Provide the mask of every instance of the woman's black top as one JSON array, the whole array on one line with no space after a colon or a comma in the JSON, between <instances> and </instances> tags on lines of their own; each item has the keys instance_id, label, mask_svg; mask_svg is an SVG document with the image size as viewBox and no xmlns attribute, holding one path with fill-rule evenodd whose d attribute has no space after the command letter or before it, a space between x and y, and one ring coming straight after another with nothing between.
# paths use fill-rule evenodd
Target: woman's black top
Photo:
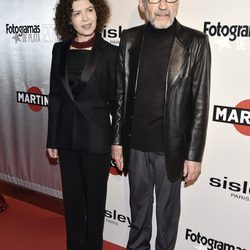
<instances>
[{"instance_id":1,"label":"woman's black top","mask_svg":"<svg viewBox=\"0 0 250 250\"><path fill-rule=\"evenodd\" d=\"M69 51L68 60L68 79L72 93L75 99L77 96L78 90L81 83L81 74L86 63L86 59L87 61L92 50L77 50L73 49Z\"/></svg>"}]
</instances>

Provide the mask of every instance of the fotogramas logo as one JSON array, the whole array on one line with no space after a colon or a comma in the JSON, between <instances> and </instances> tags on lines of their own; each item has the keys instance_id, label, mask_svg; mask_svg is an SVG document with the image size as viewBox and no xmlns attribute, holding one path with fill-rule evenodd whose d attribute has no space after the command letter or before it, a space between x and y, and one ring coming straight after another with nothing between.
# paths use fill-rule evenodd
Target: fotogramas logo
<instances>
[{"instance_id":1,"label":"fotogramas logo","mask_svg":"<svg viewBox=\"0 0 250 250\"><path fill-rule=\"evenodd\" d=\"M48 97L47 95L43 95L41 90L37 87L31 87L25 92L17 91L17 102L20 103L27 104L30 109L35 112L37 112L41 111L43 107L47 107L48 105Z\"/></svg>"},{"instance_id":2,"label":"fotogramas logo","mask_svg":"<svg viewBox=\"0 0 250 250\"><path fill-rule=\"evenodd\" d=\"M58 41L55 31L55 25L53 24L42 24L41 27L41 35L42 39L40 39L44 42L54 42Z\"/></svg>"},{"instance_id":3,"label":"fotogramas logo","mask_svg":"<svg viewBox=\"0 0 250 250\"><path fill-rule=\"evenodd\" d=\"M10 24L6 24L6 34L8 35L12 35L12 39L15 41L15 45L16 44L20 42L26 43L29 42L40 42L41 38L40 36L41 30L41 29L40 25L36 24L28 25L22 25Z\"/></svg>"},{"instance_id":4,"label":"fotogramas logo","mask_svg":"<svg viewBox=\"0 0 250 250\"><path fill-rule=\"evenodd\" d=\"M249 99L242 101L235 106L236 107L220 106L216 105L214 106L213 115L213 121L218 122L233 124L234 128L241 134L245 136L250 136L250 99Z\"/></svg>"},{"instance_id":5,"label":"fotogramas logo","mask_svg":"<svg viewBox=\"0 0 250 250\"><path fill-rule=\"evenodd\" d=\"M229 25L223 24L219 22L215 24L212 23L208 21L205 21L204 24L204 33L208 34L210 36L226 37L231 41L235 41L237 38L242 37L250 37L250 26L246 24L240 25Z\"/></svg>"},{"instance_id":6,"label":"fotogramas logo","mask_svg":"<svg viewBox=\"0 0 250 250\"><path fill-rule=\"evenodd\" d=\"M185 235L185 240L186 240L193 243L194 245L194 249L201 250L242 250L246 250L246 248L240 247L231 243L225 242L224 241L212 238L213 237L206 236L199 232L195 232L191 229L188 229L187 227Z\"/></svg>"},{"instance_id":7,"label":"fotogramas logo","mask_svg":"<svg viewBox=\"0 0 250 250\"><path fill-rule=\"evenodd\" d=\"M211 177L209 181L209 185L215 189L218 189L225 190L230 196L232 198L244 201L250 201L250 185L248 181L246 180L240 180L242 181L237 180L224 176L223 178L217 177Z\"/></svg>"},{"instance_id":8,"label":"fotogramas logo","mask_svg":"<svg viewBox=\"0 0 250 250\"><path fill-rule=\"evenodd\" d=\"M234 41L236 46L235 50L250 50L250 26L247 24L236 24L230 25L219 22L215 23L213 23L209 21L205 21L204 23L203 32L207 34L211 37L216 37L219 39L218 40L214 42L219 45L219 50L226 49L232 49L233 43Z\"/></svg>"}]
</instances>

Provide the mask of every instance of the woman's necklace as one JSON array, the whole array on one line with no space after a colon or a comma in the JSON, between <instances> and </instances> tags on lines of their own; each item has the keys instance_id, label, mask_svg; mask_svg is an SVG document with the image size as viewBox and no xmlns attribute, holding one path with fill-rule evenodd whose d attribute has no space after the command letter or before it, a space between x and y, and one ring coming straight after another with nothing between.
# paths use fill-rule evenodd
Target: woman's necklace
<instances>
[{"instance_id":1,"label":"woman's necklace","mask_svg":"<svg viewBox=\"0 0 250 250\"><path fill-rule=\"evenodd\" d=\"M90 40L82 42L78 42L74 39L76 38L72 39L71 44L72 47L79 49L83 49L91 47L93 47L93 46L95 40L95 36L93 36Z\"/></svg>"}]
</instances>

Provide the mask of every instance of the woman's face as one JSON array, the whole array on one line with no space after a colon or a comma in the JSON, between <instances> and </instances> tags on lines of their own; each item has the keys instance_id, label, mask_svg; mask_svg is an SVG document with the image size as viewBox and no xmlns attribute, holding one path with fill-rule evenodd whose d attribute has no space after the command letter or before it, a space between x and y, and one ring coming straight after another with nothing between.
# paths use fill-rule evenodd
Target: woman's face
<instances>
[{"instance_id":1,"label":"woman's face","mask_svg":"<svg viewBox=\"0 0 250 250\"><path fill-rule=\"evenodd\" d=\"M95 32L97 24L97 17L96 12L94 8L94 5L88 0L75 0L77 1L73 1L72 8L71 23L77 34L77 38L78 42L81 42L86 41L92 38L95 34Z\"/></svg>"}]
</instances>

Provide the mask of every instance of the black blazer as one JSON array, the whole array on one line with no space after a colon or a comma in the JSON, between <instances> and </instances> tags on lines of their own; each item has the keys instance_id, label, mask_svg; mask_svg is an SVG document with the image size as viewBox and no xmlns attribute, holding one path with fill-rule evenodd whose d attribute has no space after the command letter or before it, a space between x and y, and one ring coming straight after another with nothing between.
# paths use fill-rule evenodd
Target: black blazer
<instances>
[{"instance_id":1,"label":"black blazer","mask_svg":"<svg viewBox=\"0 0 250 250\"><path fill-rule=\"evenodd\" d=\"M164 102L164 137L166 156L166 165L169 178L173 182L181 178L183 173L184 160L198 161L202 160L205 143L208 118L209 104L210 76L210 65L211 61L210 48L207 36L199 31L183 26L176 21L177 25L176 32L167 70L165 99ZM122 34L118 56L117 75L117 100L116 115L114 123L116 127L116 135L114 143L123 145L125 159L127 163L129 158L130 138L130 133L133 116L135 98L138 80L138 70L140 66L141 50L144 38L145 24L125 31Z\"/></svg>"},{"instance_id":2,"label":"black blazer","mask_svg":"<svg viewBox=\"0 0 250 250\"><path fill-rule=\"evenodd\" d=\"M98 34L92 49L89 60L87 62L81 75L81 81L79 90L76 98L73 97L69 84L67 74L67 58L70 45L69 40L54 44L53 50L51 70L49 101L48 130L47 141L47 148L66 148L75 150L79 150L91 153L109 153L112 139L112 135L110 119L110 114L112 114L115 89L115 71L117 47L110 44L102 39L101 35Z\"/></svg>"}]
</instances>

